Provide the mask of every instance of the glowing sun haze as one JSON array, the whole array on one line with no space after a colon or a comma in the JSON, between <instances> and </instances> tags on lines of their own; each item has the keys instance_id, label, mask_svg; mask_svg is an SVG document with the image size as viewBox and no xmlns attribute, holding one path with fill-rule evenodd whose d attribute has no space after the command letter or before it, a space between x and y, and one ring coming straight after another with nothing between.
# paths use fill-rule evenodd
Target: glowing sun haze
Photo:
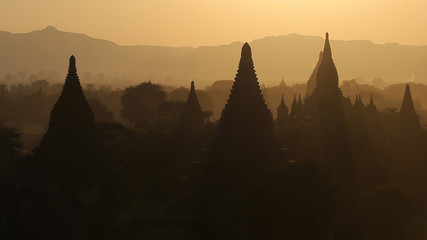
<instances>
[{"instance_id":1,"label":"glowing sun haze","mask_svg":"<svg viewBox=\"0 0 427 240\"><path fill-rule=\"evenodd\" d=\"M427 0L421 0L149 0L75 0L71 1L61 0L0 0L0 30L14 32L26 32L41 29L51 25L63 31L84 33L94 37L111 40L119 44L128 45L144 44L148 45L191 46L227 44L236 41L250 41L257 38L294 33L323 36L325 31L330 31L334 39L350 40L361 39L368 39L378 43L393 42L415 45L427 45Z\"/></svg>"}]
</instances>

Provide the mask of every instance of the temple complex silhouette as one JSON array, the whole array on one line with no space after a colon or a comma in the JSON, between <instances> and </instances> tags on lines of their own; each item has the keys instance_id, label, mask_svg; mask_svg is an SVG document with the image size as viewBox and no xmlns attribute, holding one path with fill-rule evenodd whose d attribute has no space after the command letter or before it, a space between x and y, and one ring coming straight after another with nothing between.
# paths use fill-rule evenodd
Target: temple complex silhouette
<instances>
[{"instance_id":1,"label":"temple complex silhouette","mask_svg":"<svg viewBox=\"0 0 427 240\"><path fill-rule=\"evenodd\" d=\"M427 142L407 83L400 109L378 110L384 108L377 92L366 92L360 92L344 97L340 88L338 72L334 62L327 32L323 50L307 82L306 94L301 93L301 85L292 88L287 86L283 78L278 87L273 87L279 104L274 118L266 103L268 89L258 81L250 46L246 42L242 47L236 76L227 87L217 91L230 91L218 122L210 124L201 106L206 106L207 93L195 89L195 82L191 81L190 92L182 87L178 98L167 98L167 87L149 82L141 84L143 91L134 91L129 101L121 101L122 107L127 105L135 109L130 115L149 113L141 125L135 122L95 122L96 105L90 106L85 96L92 96L89 89L85 95L77 73L75 56L70 56L68 70L62 90L51 110L48 128L38 147L29 156L13 162L17 170L7 176L6 185L20 202L0 199L0 207L13 202L11 209L0 210L0 232L18 222L17 229L26 229L26 234L37 236L23 239L91 239L117 239L283 239L354 239L340 236L340 229L350 235L367 226L366 221L379 214L371 209L371 202L380 205L402 195L392 189L390 194L381 195L385 184L391 183L419 194L427 199L427 191L415 185L425 179ZM47 99L41 88L32 88L28 99ZM4 85L0 85L0 113L8 104ZM9 212L18 216L11 224L3 220ZM153 91L159 100L143 106ZM136 87L129 87L115 96L117 100ZM411 203L399 202L395 205L413 207ZM398 211L396 219L408 219ZM366 207L362 212L357 212L360 206ZM0 170L0 180L5 177ZM359 219L361 213L367 216Z\"/></svg>"}]
</instances>

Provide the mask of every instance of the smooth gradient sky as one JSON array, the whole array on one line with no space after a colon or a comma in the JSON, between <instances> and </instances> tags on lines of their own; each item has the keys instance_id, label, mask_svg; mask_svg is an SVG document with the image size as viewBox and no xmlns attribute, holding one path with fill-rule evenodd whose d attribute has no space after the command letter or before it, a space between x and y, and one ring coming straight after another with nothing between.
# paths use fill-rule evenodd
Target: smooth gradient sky
<instances>
[{"instance_id":1,"label":"smooth gradient sky","mask_svg":"<svg viewBox=\"0 0 427 240\"><path fill-rule=\"evenodd\" d=\"M138 44L176 46L191 46L228 44L234 41L249 41L267 36L285 35L291 33L323 36L325 31L329 31L333 39L347 40L368 39L377 43L394 42L413 45L427 45L427 0L149 0L0 0L0 30L14 32L27 32L44 28L50 25L64 31L83 33L98 38L110 40L123 45L134 45Z\"/></svg>"}]
</instances>

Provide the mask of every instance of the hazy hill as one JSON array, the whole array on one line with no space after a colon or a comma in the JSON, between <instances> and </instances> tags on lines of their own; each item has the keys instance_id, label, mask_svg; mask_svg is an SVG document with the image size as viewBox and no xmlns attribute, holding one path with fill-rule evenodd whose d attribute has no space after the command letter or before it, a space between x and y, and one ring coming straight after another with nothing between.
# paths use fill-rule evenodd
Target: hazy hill
<instances>
[{"instance_id":1,"label":"hazy hill","mask_svg":"<svg viewBox=\"0 0 427 240\"><path fill-rule=\"evenodd\" d=\"M22 70L36 73L41 70L56 70L62 74L66 68L68 55L75 54L78 60L80 74L85 71L108 73L133 82L123 82L119 85L126 85L136 81L151 80L172 85L187 85L191 79L197 80L197 87L206 86L219 79L233 79L236 72L242 43L237 42L227 45L192 48L186 47L182 48L150 46L121 46L109 41L92 38L82 34L63 32L51 27L45 29L23 34L16 34L5 32L0 32L0 76ZM333 54L341 80L355 78L363 78L367 83L377 77L384 78L386 83L413 81L427 83L427 46L405 46L394 43L386 44L375 44L369 41L331 41ZM309 77L318 58L318 54L323 46L323 38L292 34L284 36L260 38L251 42L256 69L261 82L269 85L278 83L283 75L288 83L305 82Z\"/></svg>"},{"instance_id":2,"label":"hazy hill","mask_svg":"<svg viewBox=\"0 0 427 240\"><path fill-rule=\"evenodd\" d=\"M53 27L49 27L40 30L22 34L18 34L6 32L0 32L0 76L9 73L15 73L18 71L24 70L30 73L36 73L41 70L49 71L54 70L64 73L68 64L68 57L73 54L77 57L79 73L86 71L111 73L120 75L137 65L151 59L159 58L169 56L179 56L187 54L195 50L191 48L179 48L152 46L120 46L110 41L95 39L83 34L71 33L60 31Z\"/></svg>"}]
</instances>

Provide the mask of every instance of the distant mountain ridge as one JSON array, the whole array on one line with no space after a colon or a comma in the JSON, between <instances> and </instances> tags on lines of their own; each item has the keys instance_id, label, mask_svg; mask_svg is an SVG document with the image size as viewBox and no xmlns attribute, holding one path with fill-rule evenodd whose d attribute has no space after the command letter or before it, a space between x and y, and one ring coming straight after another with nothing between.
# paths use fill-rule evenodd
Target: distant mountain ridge
<instances>
[{"instance_id":1,"label":"distant mountain ridge","mask_svg":"<svg viewBox=\"0 0 427 240\"><path fill-rule=\"evenodd\" d=\"M15 73L21 70L25 70L30 73L36 73L41 70L55 70L60 73L65 72L68 57L72 54L76 55L80 76L86 71L97 73L102 72L122 79L118 85L128 85L138 81L150 80L172 85L187 85L193 78L199 87L209 85L215 80L224 79L233 79L236 73L242 42L236 42L226 45L193 48L187 47L137 46L120 46L110 41L93 38L83 34L64 32L52 27L48 27L44 29L27 33L18 33L0 32L0 79L7 73ZM367 82L377 77L381 77L387 82L413 81L427 83L427 46L407 46L394 43L382 44L376 44L366 40L343 41L339 40L334 40L331 32L331 44L333 55L341 81L354 78L364 78ZM319 53L323 46L323 38L294 34L290 34L285 36L267 37L250 42L253 52L255 66L260 82L269 85L279 83L283 75L287 83L303 82L307 81L318 58Z\"/></svg>"}]
</instances>

